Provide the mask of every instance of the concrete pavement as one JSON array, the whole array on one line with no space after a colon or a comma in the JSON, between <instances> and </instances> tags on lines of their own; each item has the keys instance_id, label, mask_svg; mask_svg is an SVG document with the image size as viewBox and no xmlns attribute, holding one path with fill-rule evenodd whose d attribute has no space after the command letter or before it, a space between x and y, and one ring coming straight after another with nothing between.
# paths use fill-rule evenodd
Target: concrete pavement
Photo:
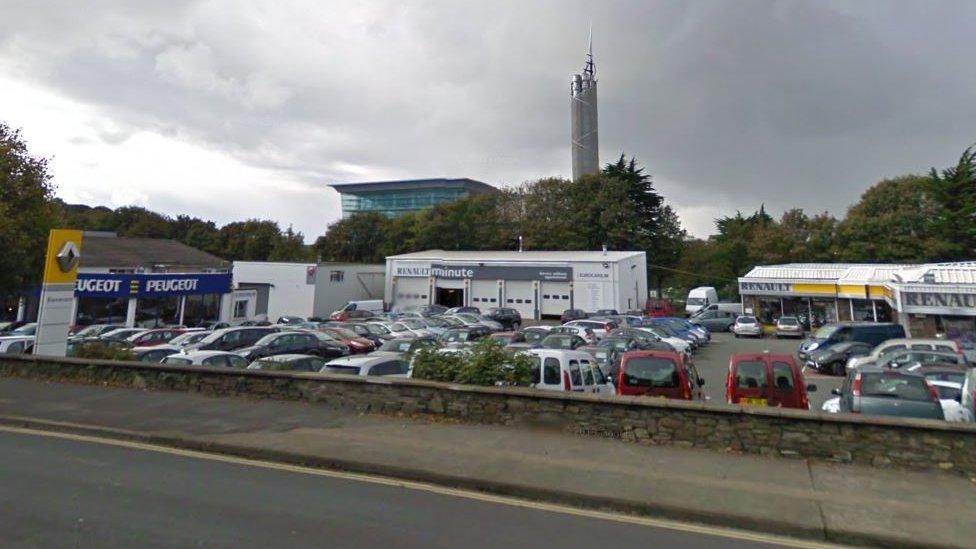
<instances>
[{"instance_id":1,"label":"concrete pavement","mask_svg":"<svg viewBox=\"0 0 976 549\"><path fill-rule=\"evenodd\" d=\"M845 542L866 541L888 545L967 546L976 535L976 484L952 475L883 470L856 466L718 453L670 447L648 447L549 431L495 426L447 424L418 419L355 415L321 406L287 402L204 397L196 394L156 392L3 379L0 383L0 414L8 417L2 423L17 424L9 415L127 430L126 437L154 437L187 446L404 477L582 506L604 508Z\"/></svg>"},{"instance_id":2,"label":"concrete pavement","mask_svg":"<svg viewBox=\"0 0 976 549\"><path fill-rule=\"evenodd\" d=\"M362 547L445 548L520 547L585 548L602 546L612 541L613 547L645 547L649 544L667 547L772 547L763 543L560 513L428 492L404 487L209 460L166 453L39 436L0 432L0 455L4 456L0 479L0 534L4 547L186 547L190 546L237 547Z\"/></svg>"}]
</instances>

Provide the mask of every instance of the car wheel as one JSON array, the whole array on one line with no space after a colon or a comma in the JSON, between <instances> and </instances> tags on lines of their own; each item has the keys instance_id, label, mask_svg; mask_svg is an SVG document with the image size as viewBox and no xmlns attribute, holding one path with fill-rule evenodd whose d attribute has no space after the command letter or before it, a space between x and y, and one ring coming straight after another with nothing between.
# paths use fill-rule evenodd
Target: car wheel
<instances>
[{"instance_id":1,"label":"car wheel","mask_svg":"<svg viewBox=\"0 0 976 549\"><path fill-rule=\"evenodd\" d=\"M846 365L842 362L839 361L834 363L831 369L831 374L839 376L846 376Z\"/></svg>"},{"instance_id":2,"label":"car wheel","mask_svg":"<svg viewBox=\"0 0 976 549\"><path fill-rule=\"evenodd\" d=\"M731 324L727 326L727 331L732 332L733 330L733 325Z\"/></svg>"}]
</instances>

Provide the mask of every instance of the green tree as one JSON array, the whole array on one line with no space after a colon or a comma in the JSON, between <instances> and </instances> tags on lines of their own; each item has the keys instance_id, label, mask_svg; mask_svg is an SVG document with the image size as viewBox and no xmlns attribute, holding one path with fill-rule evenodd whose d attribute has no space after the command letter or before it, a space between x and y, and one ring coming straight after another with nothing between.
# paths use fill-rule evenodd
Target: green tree
<instances>
[{"instance_id":1,"label":"green tree","mask_svg":"<svg viewBox=\"0 0 976 549\"><path fill-rule=\"evenodd\" d=\"M932 260L951 255L954 245L940 236L938 224L942 207L937 201L932 191L932 180L917 174L879 181L862 194L859 201L848 209L846 217L837 227L836 251L838 259L857 262L912 262Z\"/></svg>"},{"instance_id":2,"label":"green tree","mask_svg":"<svg viewBox=\"0 0 976 549\"><path fill-rule=\"evenodd\" d=\"M220 251L219 255L225 259L232 260L267 261L281 237L281 231L275 222L265 220L251 219L246 221L231 223L222 227L219 232L218 239Z\"/></svg>"},{"instance_id":3,"label":"green tree","mask_svg":"<svg viewBox=\"0 0 976 549\"><path fill-rule=\"evenodd\" d=\"M51 180L46 159L32 156L19 131L0 122L0 249L0 297L14 296L40 282L43 273L43 264L49 230L55 226L57 210L53 202L54 185Z\"/></svg>"},{"instance_id":4,"label":"green tree","mask_svg":"<svg viewBox=\"0 0 976 549\"><path fill-rule=\"evenodd\" d=\"M304 235L300 232L295 232L290 225L285 231L281 233L279 239L275 243L268 257L269 261L303 262L315 260L315 253L312 248L305 245L304 240Z\"/></svg>"},{"instance_id":5,"label":"green tree","mask_svg":"<svg viewBox=\"0 0 976 549\"><path fill-rule=\"evenodd\" d=\"M939 206L934 219L937 233L948 249L942 255L942 259L952 260L971 259L976 255L976 150L971 147L966 149L955 166L938 171L933 167L930 172L931 186L935 199Z\"/></svg>"},{"instance_id":6,"label":"green tree","mask_svg":"<svg viewBox=\"0 0 976 549\"><path fill-rule=\"evenodd\" d=\"M348 218L339 220L329 225L325 235L317 239L314 246L323 261L332 261L378 263L384 261L381 252L385 239L390 237L388 228L392 221L383 214L372 212L356 213Z\"/></svg>"}]
</instances>

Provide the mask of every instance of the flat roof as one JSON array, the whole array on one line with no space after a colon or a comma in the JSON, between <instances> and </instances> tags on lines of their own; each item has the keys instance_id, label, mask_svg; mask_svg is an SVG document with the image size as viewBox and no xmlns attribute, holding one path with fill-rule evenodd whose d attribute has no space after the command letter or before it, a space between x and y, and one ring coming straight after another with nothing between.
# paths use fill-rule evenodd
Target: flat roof
<instances>
[{"instance_id":1,"label":"flat roof","mask_svg":"<svg viewBox=\"0 0 976 549\"><path fill-rule=\"evenodd\" d=\"M391 256L386 259L407 260L482 261L527 262L595 262L618 261L640 255L647 255L642 251L536 251L447 251L437 249Z\"/></svg>"},{"instance_id":2,"label":"flat roof","mask_svg":"<svg viewBox=\"0 0 976 549\"><path fill-rule=\"evenodd\" d=\"M739 280L763 279L832 280L842 284L873 283L887 283L976 284L976 261L925 264L882 264L808 263L756 266Z\"/></svg>"},{"instance_id":3,"label":"flat roof","mask_svg":"<svg viewBox=\"0 0 976 549\"><path fill-rule=\"evenodd\" d=\"M456 188L461 187L475 194L479 193L498 192L497 188L486 183L467 178L430 178L426 179L400 180L387 181L332 183L328 185L343 194L355 194L409 189L414 190L448 188Z\"/></svg>"}]
</instances>

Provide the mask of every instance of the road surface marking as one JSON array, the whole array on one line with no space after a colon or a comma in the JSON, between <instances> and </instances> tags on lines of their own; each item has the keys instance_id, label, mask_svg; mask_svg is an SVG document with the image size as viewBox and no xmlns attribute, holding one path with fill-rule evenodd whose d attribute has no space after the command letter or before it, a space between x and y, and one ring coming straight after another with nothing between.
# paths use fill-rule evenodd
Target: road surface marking
<instances>
[{"instance_id":1,"label":"road surface marking","mask_svg":"<svg viewBox=\"0 0 976 549\"><path fill-rule=\"evenodd\" d=\"M158 445L93 436L0 425L0 432L47 437L167 454L175 456L247 466L279 471L341 479L409 489L485 502L530 509L684 532L795 548L814 549L844 547L824 542L811 541L770 534L757 533L729 528L703 525L672 520L607 512L573 507L554 503L536 502L509 496L496 495L469 490L446 487L428 483L372 475L315 468Z\"/></svg>"}]
</instances>

